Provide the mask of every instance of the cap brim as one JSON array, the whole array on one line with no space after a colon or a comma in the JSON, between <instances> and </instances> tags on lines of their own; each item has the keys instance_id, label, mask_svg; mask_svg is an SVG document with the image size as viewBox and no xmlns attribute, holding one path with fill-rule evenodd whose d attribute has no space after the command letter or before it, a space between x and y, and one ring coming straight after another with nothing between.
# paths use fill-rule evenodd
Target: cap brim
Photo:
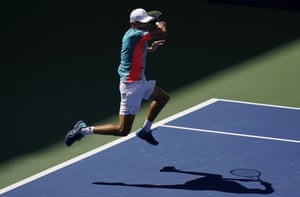
<instances>
[{"instance_id":1,"label":"cap brim","mask_svg":"<svg viewBox=\"0 0 300 197\"><path fill-rule=\"evenodd\" d=\"M154 18L150 16L146 16L146 17L138 21L139 22L143 23L147 23L154 19Z\"/></svg>"}]
</instances>

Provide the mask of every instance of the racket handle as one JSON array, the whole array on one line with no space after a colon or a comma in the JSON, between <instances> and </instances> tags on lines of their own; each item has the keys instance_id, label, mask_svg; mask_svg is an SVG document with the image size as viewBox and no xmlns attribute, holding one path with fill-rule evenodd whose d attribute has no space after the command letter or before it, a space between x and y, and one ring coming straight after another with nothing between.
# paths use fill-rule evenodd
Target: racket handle
<instances>
[{"instance_id":1,"label":"racket handle","mask_svg":"<svg viewBox=\"0 0 300 197\"><path fill-rule=\"evenodd\" d=\"M162 172L173 172L178 170L173 166L167 166L163 168L159 171Z\"/></svg>"}]
</instances>

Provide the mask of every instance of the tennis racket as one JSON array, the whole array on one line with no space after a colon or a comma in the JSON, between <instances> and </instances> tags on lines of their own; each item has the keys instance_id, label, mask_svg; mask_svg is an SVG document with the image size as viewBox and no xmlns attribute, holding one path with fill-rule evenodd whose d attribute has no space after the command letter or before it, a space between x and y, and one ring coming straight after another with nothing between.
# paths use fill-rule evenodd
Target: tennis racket
<instances>
[{"instance_id":1,"label":"tennis racket","mask_svg":"<svg viewBox=\"0 0 300 197\"><path fill-rule=\"evenodd\" d=\"M152 17L153 17L157 22L162 14L162 12L155 10L151 11L148 11L147 14Z\"/></svg>"},{"instance_id":2,"label":"tennis racket","mask_svg":"<svg viewBox=\"0 0 300 197\"><path fill-rule=\"evenodd\" d=\"M261 181L260 176L261 178L261 172L258 171L253 169L235 169L230 171L230 173L233 175L241 177L246 178L253 181Z\"/></svg>"},{"instance_id":3,"label":"tennis racket","mask_svg":"<svg viewBox=\"0 0 300 197\"><path fill-rule=\"evenodd\" d=\"M148 11L147 14L152 17L154 18L152 19L154 20L150 21L149 25L150 24L149 30L151 31L157 29L157 27L156 23L160 20L160 16L162 15L162 12L155 10L151 11Z\"/></svg>"}]
</instances>

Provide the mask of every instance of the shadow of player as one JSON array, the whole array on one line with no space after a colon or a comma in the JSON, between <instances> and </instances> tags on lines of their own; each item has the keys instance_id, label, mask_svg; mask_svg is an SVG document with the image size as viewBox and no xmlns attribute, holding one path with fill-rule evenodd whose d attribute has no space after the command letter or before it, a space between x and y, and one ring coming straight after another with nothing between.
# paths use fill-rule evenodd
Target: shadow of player
<instances>
[{"instance_id":1,"label":"shadow of player","mask_svg":"<svg viewBox=\"0 0 300 197\"><path fill-rule=\"evenodd\" d=\"M143 184L130 184L122 183L114 182L116 183L108 182L95 182L92 184L101 185L121 186L132 187L155 188L173 189L190 190L196 191L209 190L224 192L233 193L244 193L269 194L275 192L271 184L267 182L260 180L245 179L241 179L223 178L223 175L205 173L199 172L195 172L179 170L174 167L170 167L165 167L160 170L160 172L173 172L194 175L201 176L201 178L193 179L195 180L188 181L182 184L168 185ZM261 185L264 186L264 189L254 188L247 188L238 182L246 182L253 181L260 182Z\"/></svg>"}]
</instances>

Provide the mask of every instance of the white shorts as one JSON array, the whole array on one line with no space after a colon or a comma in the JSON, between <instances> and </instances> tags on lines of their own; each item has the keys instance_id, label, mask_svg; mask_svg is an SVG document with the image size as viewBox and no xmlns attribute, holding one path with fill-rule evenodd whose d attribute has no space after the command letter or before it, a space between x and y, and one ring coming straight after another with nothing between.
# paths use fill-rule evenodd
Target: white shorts
<instances>
[{"instance_id":1,"label":"white shorts","mask_svg":"<svg viewBox=\"0 0 300 197\"><path fill-rule=\"evenodd\" d=\"M120 83L119 87L121 96L120 109L119 114L122 115L126 115L130 114L132 115L136 115L140 108L143 99L144 100L148 100L149 98L153 92L155 87L156 81L154 80L147 81L145 77L142 80L131 83L126 83L120 82Z\"/></svg>"}]
</instances>

